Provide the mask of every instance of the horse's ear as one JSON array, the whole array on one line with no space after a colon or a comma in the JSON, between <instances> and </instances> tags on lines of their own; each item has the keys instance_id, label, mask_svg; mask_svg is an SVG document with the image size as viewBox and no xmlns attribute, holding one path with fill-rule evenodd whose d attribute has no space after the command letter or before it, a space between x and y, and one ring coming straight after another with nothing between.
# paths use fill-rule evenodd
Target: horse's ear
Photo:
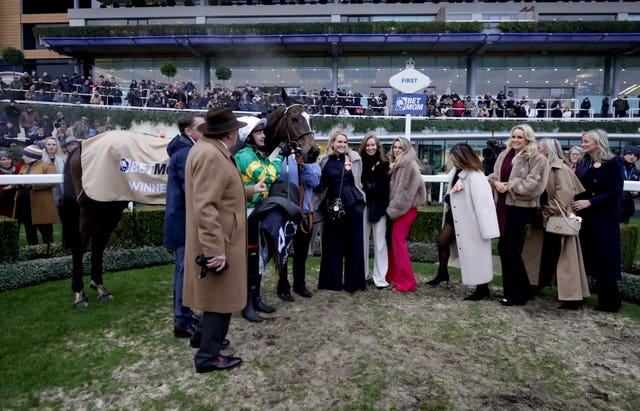
<instances>
[{"instance_id":1,"label":"horse's ear","mask_svg":"<svg viewBox=\"0 0 640 411\"><path fill-rule=\"evenodd\" d=\"M284 88L281 89L281 94L283 101L287 106L290 105L289 97Z\"/></svg>"}]
</instances>

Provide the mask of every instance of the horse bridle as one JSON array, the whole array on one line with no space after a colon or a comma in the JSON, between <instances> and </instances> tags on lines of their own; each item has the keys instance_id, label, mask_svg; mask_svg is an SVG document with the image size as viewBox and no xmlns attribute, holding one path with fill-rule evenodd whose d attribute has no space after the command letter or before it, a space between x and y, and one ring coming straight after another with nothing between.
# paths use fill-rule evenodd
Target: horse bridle
<instances>
[{"instance_id":1,"label":"horse bridle","mask_svg":"<svg viewBox=\"0 0 640 411\"><path fill-rule=\"evenodd\" d=\"M303 207L304 197L303 199L304 194L302 170L298 166L298 174L299 206L301 214L308 220L308 227L306 231L300 221L300 229L306 234L312 230L313 224L312 212L311 211L305 216L302 211ZM297 103L286 107L283 114L284 120L285 125L287 129L287 144L290 148L292 145L292 141L296 144L298 140L307 135L314 135L314 133L309 126L309 131L303 133L297 136L292 140L291 136L289 131L290 129L287 118L289 109L298 106L305 108L302 104ZM290 195L287 193L288 197Z\"/></svg>"},{"instance_id":2,"label":"horse bridle","mask_svg":"<svg viewBox=\"0 0 640 411\"><path fill-rule=\"evenodd\" d=\"M292 141L298 142L296 141L308 135L314 135L314 132L310 129L307 131L301 134L296 136L292 140L289 130L291 129L289 128L287 118L289 109L299 106L304 108L305 107L301 104L296 103L286 107L283 114L285 120L285 124L287 128L287 144L290 145Z\"/></svg>"}]
</instances>

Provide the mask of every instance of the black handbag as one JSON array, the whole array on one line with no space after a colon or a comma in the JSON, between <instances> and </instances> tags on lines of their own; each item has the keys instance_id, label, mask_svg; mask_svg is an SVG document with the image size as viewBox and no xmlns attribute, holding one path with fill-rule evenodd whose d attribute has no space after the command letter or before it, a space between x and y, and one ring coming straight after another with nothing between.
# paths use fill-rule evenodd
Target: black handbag
<instances>
[{"instance_id":1,"label":"black handbag","mask_svg":"<svg viewBox=\"0 0 640 411\"><path fill-rule=\"evenodd\" d=\"M339 192L338 195L335 199L331 201L327 201L326 207L326 211L329 218L334 221L340 220L341 218L345 216L346 212L343 201L341 197L342 188L344 177L344 166L342 170Z\"/></svg>"}]
</instances>

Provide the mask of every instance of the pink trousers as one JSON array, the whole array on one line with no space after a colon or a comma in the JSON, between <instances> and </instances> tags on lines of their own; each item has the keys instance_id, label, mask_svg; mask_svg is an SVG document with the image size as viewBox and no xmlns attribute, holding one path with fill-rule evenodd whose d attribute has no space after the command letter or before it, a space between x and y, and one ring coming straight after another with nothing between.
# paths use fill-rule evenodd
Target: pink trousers
<instances>
[{"instance_id":1,"label":"pink trousers","mask_svg":"<svg viewBox=\"0 0 640 411\"><path fill-rule=\"evenodd\" d=\"M395 284L394 288L398 291L407 292L416 290L416 282L411 263L406 240L412 223L415 219L417 215L417 207L412 207L405 214L393 221L392 236L392 248L388 251L389 259L389 263L387 277L387 281Z\"/></svg>"}]
</instances>

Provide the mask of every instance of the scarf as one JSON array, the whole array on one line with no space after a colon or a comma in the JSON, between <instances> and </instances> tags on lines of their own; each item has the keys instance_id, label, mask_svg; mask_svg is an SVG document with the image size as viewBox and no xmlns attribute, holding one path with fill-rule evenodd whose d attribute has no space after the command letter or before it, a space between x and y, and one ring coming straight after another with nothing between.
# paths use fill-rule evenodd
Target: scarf
<instances>
[{"instance_id":1,"label":"scarf","mask_svg":"<svg viewBox=\"0 0 640 411\"><path fill-rule=\"evenodd\" d=\"M507 192L503 193L498 193L496 208L498 219L500 234L503 236L506 225L507 210L506 207L506 200ZM500 171L500 182L508 182L513 166L512 162L515 156L515 150L511 149L506 154L503 160Z\"/></svg>"}]
</instances>

